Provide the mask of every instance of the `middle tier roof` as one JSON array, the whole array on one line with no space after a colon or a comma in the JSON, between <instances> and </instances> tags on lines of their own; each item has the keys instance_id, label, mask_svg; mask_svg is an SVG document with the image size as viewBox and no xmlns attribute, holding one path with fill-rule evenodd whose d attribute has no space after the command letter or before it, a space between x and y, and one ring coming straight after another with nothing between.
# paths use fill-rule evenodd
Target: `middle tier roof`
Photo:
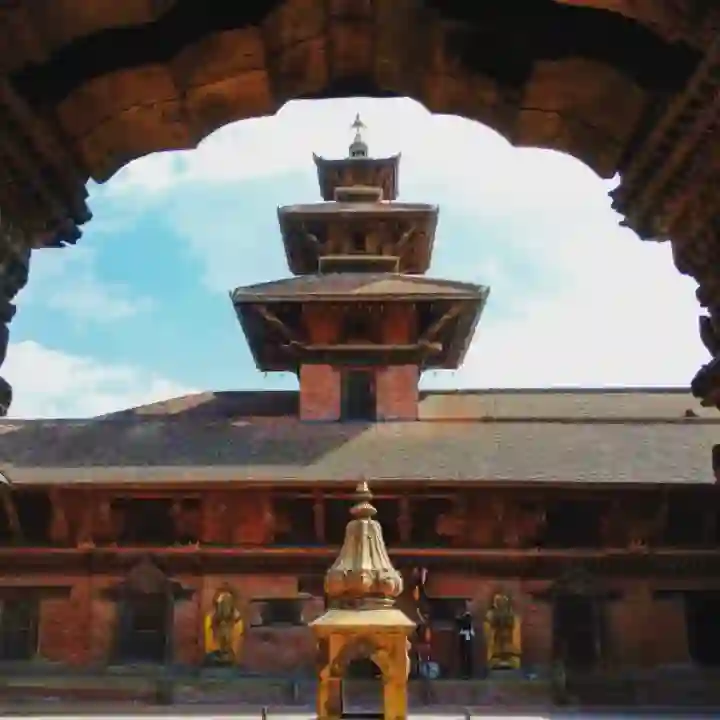
<instances>
[{"instance_id":1,"label":"middle tier roof","mask_svg":"<svg viewBox=\"0 0 720 720\"><path fill-rule=\"evenodd\" d=\"M384 255L397 256L399 260L398 269L401 273L420 274L427 272L430 264L438 216L438 206L418 203L352 202L327 202L321 203L285 206L278 209L279 222L289 269L295 276L318 273L321 257L331 255Z\"/></svg>"}]
</instances>

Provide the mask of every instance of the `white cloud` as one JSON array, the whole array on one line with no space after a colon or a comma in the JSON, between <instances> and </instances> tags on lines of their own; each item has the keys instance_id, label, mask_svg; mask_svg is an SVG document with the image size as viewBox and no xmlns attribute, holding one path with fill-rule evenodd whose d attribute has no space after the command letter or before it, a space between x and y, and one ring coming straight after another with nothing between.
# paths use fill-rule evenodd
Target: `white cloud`
<instances>
[{"instance_id":1,"label":"white cloud","mask_svg":"<svg viewBox=\"0 0 720 720\"><path fill-rule=\"evenodd\" d=\"M45 418L58 417L69 418L90 417L190 393L197 391L137 367L104 364L90 357L83 357L48 348L30 340L11 344L2 374L13 386L13 403L9 417L24 418Z\"/></svg>"},{"instance_id":2,"label":"white cloud","mask_svg":"<svg viewBox=\"0 0 720 720\"><path fill-rule=\"evenodd\" d=\"M215 270L238 266L238 233L249 232L230 207L222 217L204 215L202 197L212 196L213 188L293 171L313 174L312 151L332 157L342 154L350 139L349 123L359 109L368 127L367 136L373 155L402 152L401 177L402 199L438 202L442 210L433 274L493 284L491 301L464 368L450 377L428 382L466 386L686 384L707 356L697 337L694 283L676 273L668 246L642 243L630 232L620 228L607 194L614 182L601 179L575 159L555 152L514 148L489 129L460 118L432 115L410 100L345 100L290 103L272 118L242 122L216 132L193 151L147 157L124 168L107 189L108 194L133 198L164 195L178 186L192 186L198 206L187 206L185 214L197 221L176 224L212 277L222 277ZM462 218L462 237L447 235L443 218Z\"/></svg>"},{"instance_id":3,"label":"white cloud","mask_svg":"<svg viewBox=\"0 0 720 720\"><path fill-rule=\"evenodd\" d=\"M78 321L106 323L131 317L149 309L152 305L150 298L135 298L124 285L103 280L97 275L96 248L87 237L80 246L74 248L45 250L33 253L29 285L21 296L23 304L35 303L55 312L60 312Z\"/></svg>"}]
</instances>

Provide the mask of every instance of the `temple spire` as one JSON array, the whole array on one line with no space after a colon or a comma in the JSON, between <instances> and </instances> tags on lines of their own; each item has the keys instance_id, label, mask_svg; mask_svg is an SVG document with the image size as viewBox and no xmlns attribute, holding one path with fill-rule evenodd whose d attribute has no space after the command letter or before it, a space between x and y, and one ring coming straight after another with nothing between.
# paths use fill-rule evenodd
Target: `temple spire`
<instances>
[{"instance_id":1,"label":"temple spire","mask_svg":"<svg viewBox=\"0 0 720 720\"><path fill-rule=\"evenodd\" d=\"M358 112L354 121L351 126L351 129L355 130L355 134L354 139L349 148L349 157L354 158L364 158L368 157L368 147L362 136L362 131L366 129L366 125L362 121Z\"/></svg>"},{"instance_id":2,"label":"temple spire","mask_svg":"<svg viewBox=\"0 0 720 720\"><path fill-rule=\"evenodd\" d=\"M327 595L342 607L350 607L360 609L364 607L390 606L403 589L402 577L393 566L388 555L380 525L374 518L376 511L372 504L372 495L366 482L362 482L356 487L355 497L356 503L351 511L352 518L348 524L343 545L338 557L326 575L325 588Z\"/></svg>"}]
</instances>

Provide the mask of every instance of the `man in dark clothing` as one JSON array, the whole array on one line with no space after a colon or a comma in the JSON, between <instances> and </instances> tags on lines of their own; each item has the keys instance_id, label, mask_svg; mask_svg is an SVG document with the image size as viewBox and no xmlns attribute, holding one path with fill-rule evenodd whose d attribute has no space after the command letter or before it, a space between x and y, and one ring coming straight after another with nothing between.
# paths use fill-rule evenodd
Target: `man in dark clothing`
<instances>
[{"instance_id":1,"label":"man in dark clothing","mask_svg":"<svg viewBox=\"0 0 720 720\"><path fill-rule=\"evenodd\" d=\"M462 678L468 679L473 677L474 667L474 642L475 632L473 624L473 617L467 609L456 618L458 639L460 666L460 674Z\"/></svg>"}]
</instances>

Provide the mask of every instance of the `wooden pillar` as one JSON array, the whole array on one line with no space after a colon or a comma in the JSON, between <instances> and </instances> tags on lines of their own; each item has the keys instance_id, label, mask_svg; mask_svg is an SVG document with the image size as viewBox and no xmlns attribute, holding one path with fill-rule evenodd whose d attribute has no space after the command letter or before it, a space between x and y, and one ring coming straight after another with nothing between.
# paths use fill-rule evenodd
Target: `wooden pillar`
<instances>
[{"instance_id":1,"label":"wooden pillar","mask_svg":"<svg viewBox=\"0 0 720 720\"><path fill-rule=\"evenodd\" d=\"M316 491L313 495L314 530L317 544L321 545L325 544L325 505L323 493Z\"/></svg>"},{"instance_id":2,"label":"wooden pillar","mask_svg":"<svg viewBox=\"0 0 720 720\"><path fill-rule=\"evenodd\" d=\"M409 498L405 493L400 497L399 502L398 531L401 545L406 545L410 544L412 529L412 524Z\"/></svg>"}]
</instances>

